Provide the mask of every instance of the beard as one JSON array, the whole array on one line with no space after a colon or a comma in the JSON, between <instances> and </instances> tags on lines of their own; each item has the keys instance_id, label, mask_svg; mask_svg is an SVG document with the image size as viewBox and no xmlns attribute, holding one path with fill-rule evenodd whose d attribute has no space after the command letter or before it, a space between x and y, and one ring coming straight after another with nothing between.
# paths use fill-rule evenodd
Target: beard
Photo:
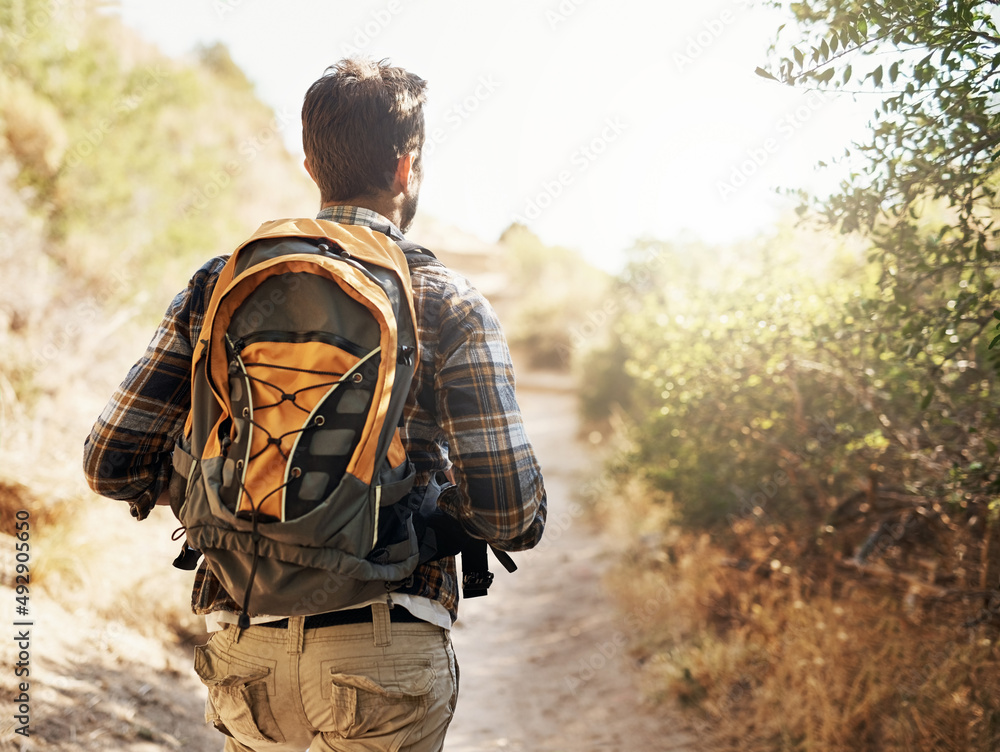
<instances>
[{"instance_id":1,"label":"beard","mask_svg":"<svg viewBox=\"0 0 1000 752\"><path fill-rule=\"evenodd\" d=\"M403 201L401 208L400 229L404 234L409 230L415 216L417 210L419 195L419 190L417 187L413 192L405 195Z\"/></svg>"},{"instance_id":2,"label":"beard","mask_svg":"<svg viewBox=\"0 0 1000 752\"><path fill-rule=\"evenodd\" d=\"M419 153L415 158L412 164L412 170L410 178L410 190L404 196L401 208L400 228L401 232L405 234L409 229L416 214L418 204L419 194L422 182L422 160Z\"/></svg>"}]
</instances>

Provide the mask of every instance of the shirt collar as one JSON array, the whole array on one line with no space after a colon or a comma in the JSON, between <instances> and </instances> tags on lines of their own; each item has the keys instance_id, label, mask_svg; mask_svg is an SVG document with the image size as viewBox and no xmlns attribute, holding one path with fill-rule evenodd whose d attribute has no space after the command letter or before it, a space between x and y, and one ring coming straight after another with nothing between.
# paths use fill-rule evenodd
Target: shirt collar
<instances>
[{"instance_id":1,"label":"shirt collar","mask_svg":"<svg viewBox=\"0 0 1000 752\"><path fill-rule=\"evenodd\" d=\"M384 234L394 241L401 241L405 239L401 231L388 219L375 211L361 207L345 205L336 205L321 209L316 218L339 223L367 226L374 230Z\"/></svg>"}]
</instances>

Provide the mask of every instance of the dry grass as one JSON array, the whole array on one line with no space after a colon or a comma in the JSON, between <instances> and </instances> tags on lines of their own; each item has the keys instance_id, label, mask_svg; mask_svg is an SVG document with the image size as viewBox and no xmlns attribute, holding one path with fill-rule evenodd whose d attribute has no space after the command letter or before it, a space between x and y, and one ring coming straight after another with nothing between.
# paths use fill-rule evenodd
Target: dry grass
<instances>
[{"instance_id":1,"label":"dry grass","mask_svg":"<svg viewBox=\"0 0 1000 752\"><path fill-rule=\"evenodd\" d=\"M1000 749L1000 637L994 628L962 626L974 605L921 602L891 589L862 584L844 575L814 577L781 562L764 568L734 568L730 554L708 538L663 527L652 532L649 518L669 518L669 500L632 492L627 495L629 515L618 515L617 533L634 542L608 582L631 624L631 652L643 669L645 688L654 701L686 705L698 719L711 749L753 751L852 752L975 752Z\"/></svg>"},{"instance_id":2,"label":"dry grass","mask_svg":"<svg viewBox=\"0 0 1000 752\"><path fill-rule=\"evenodd\" d=\"M644 665L648 691L660 700L673 700L695 708L704 720L705 731L718 749L827 751L840 750L933 750L943 752L997 749L1000 742L1000 676L996 671L1000 657L995 636L961 627L961 622L927 619L918 625L909 620L894 595L855 588L840 593L804 595L795 581L775 583L721 565L723 554L704 539L676 541L666 559L643 552L618 569L611 582L626 612L650 615L639 623L633 642L634 655Z\"/></svg>"},{"instance_id":3,"label":"dry grass","mask_svg":"<svg viewBox=\"0 0 1000 752\"><path fill-rule=\"evenodd\" d=\"M15 515L20 510L29 510L30 580L32 600L55 599L66 611L91 611L114 623L148 636L184 641L203 633L204 621L189 609L191 573L174 569L170 564L182 544L170 540L177 523L166 508L157 508L149 519L139 524L130 517L127 505L90 495L74 503L42 503L24 485L0 481L0 543L12 552ZM14 585L13 555L0 572L0 587Z\"/></svg>"},{"instance_id":4,"label":"dry grass","mask_svg":"<svg viewBox=\"0 0 1000 752\"><path fill-rule=\"evenodd\" d=\"M41 507L28 487L20 483L0 480L0 533L10 536L14 535L16 531L17 513L23 510L31 510L33 524L43 527L47 527L55 523L59 516L57 512L50 507Z\"/></svg>"}]
</instances>

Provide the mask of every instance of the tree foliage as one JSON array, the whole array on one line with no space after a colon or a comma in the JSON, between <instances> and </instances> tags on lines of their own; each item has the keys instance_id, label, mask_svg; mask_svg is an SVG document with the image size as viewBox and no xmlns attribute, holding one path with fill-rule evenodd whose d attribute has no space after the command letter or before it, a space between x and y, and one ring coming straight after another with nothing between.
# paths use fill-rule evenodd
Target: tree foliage
<instances>
[{"instance_id":1,"label":"tree foliage","mask_svg":"<svg viewBox=\"0 0 1000 752\"><path fill-rule=\"evenodd\" d=\"M787 5L792 20L778 31L770 67L757 73L788 85L831 89L875 102L868 141L846 147L845 160L852 170L835 195L817 199L803 195L802 211L816 235L782 233L758 246L739 249L741 264L727 265L701 251L663 246L668 263L641 289L622 277L633 293L615 323L634 431L631 470L671 495L682 519L700 528L744 530L733 521L757 520L779 539L798 536L797 551L811 550L832 534L838 553L866 558L885 513L898 522L916 514L978 564L981 585L997 585L996 561L983 541L995 529L1000 489L996 354L988 348L998 300L997 154L1000 149L1000 62L995 3L817 0ZM966 564L945 554L941 571L968 585ZM892 559L904 542L902 532L873 550ZM826 253L825 266L802 267Z\"/></svg>"},{"instance_id":2,"label":"tree foliage","mask_svg":"<svg viewBox=\"0 0 1000 752\"><path fill-rule=\"evenodd\" d=\"M278 131L294 119L288 114L283 120L257 99L249 82L233 64L224 46L201 48L194 63L169 60L90 0L70 4L51 0L0 0L0 156L12 155L19 165L18 187L25 191L46 229L45 255L83 284L98 287L110 269L128 268L129 276L146 288L162 283L164 293L183 283L199 259L230 248L255 227L261 216L272 216L300 203L299 214L315 209L313 190L281 143Z\"/></svg>"},{"instance_id":3,"label":"tree foliage","mask_svg":"<svg viewBox=\"0 0 1000 752\"><path fill-rule=\"evenodd\" d=\"M860 231L870 236L872 258L881 265L880 293L876 312L906 339L909 355L924 355L935 367L969 349L986 329L997 302L998 227L997 176L1000 153L1000 35L997 30L998 4L989 0L882 0L873 3L850 0L824 0L789 4L795 25L782 29L772 51L776 58L770 69L757 72L796 87L823 87L876 100L869 140L846 151L856 167L837 194L815 203L828 223L846 232ZM795 44L781 44L782 33L796 35ZM942 340L954 347L935 347Z\"/></svg>"}]
</instances>

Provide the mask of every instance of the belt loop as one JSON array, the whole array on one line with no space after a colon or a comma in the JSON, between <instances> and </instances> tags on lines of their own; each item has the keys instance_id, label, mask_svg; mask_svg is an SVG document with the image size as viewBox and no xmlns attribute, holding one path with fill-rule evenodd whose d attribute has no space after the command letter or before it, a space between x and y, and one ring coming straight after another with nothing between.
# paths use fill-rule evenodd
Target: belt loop
<instances>
[{"instance_id":1,"label":"belt loop","mask_svg":"<svg viewBox=\"0 0 1000 752\"><path fill-rule=\"evenodd\" d=\"M288 616L287 635L287 651L289 655L300 654L303 650L305 616Z\"/></svg>"},{"instance_id":2,"label":"belt loop","mask_svg":"<svg viewBox=\"0 0 1000 752\"><path fill-rule=\"evenodd\" d=\"M377 647L386 647L392 644L390 611L386 603L378 602L371 606L373 614L373 622L374 644Z\"/></svg>"}]
</instances>

